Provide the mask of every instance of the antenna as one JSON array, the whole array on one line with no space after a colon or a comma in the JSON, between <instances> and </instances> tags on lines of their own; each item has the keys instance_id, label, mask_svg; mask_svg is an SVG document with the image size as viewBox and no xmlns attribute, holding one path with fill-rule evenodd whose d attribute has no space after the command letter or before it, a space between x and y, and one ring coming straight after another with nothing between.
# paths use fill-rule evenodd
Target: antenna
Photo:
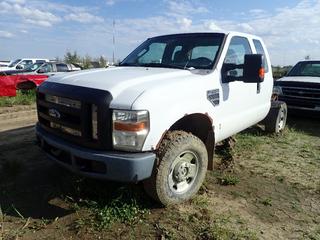
<instances>
[{"instance_id":1,"label":"antenna","mask_svg":"<svg viewBox=\"0 0 320 240\"><path fill-rule=\"evenodd\" d=\"M115 21L113 18L113 50L112 65L116 64L115 63Z\"/></svg>"}]
</instances>

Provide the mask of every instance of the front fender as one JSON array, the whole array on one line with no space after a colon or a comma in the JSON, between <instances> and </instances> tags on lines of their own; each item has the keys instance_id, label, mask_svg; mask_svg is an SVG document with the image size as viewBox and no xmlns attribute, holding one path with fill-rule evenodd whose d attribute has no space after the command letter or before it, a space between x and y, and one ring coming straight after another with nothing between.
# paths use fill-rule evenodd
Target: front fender
<instances>
[{"instance_id":1,"label":"front fender","mask_svg":"<svg viewBox=\"0 0 320 240\"><path fill-rule=\"evenodd\" d=\"M164 134L178 121L187 115L194 114L201 114L210 115L208 113L208 109L213 108L210 102L204 97L196 100L192 98L186 101L185 99L175 99L176 103L174 104L168 99L160 102L156 101L152 101L151 98L147 101L147 96L143 96L143 105L138 102L134 104L134 110L143 109L148 109L150 116L150 131L146 139L143 149L143 151L148 151L156 149Z\"/></svg>"}]
</instances>

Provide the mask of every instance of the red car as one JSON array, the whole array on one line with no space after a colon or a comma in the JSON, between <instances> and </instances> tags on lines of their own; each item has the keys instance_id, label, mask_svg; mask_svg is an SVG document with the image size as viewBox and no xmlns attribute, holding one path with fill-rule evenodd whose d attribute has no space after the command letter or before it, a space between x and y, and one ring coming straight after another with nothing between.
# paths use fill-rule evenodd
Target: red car
<instances>
[{"instance_id":1,"label":"red car","mask_svg":"<svg viewBox=\"0 0 320 240\"><path fill-rule=\"evenodd\" d=\"M0 76L0 96L16 96L16 91L17 89L22 90L28 90L33 89L40 85L43 82L50 76L46 75L42 75L38 74L36 75L18 75Z\"/></svg>"}]
</instances>

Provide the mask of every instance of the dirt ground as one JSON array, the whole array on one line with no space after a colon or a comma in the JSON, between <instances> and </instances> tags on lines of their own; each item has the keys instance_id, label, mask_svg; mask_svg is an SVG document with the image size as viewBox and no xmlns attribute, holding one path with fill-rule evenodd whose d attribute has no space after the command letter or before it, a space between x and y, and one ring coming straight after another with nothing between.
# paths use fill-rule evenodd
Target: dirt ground
<instances>
[{"instance_id":1,"label":"dirt ground","mask_svg":"<svg viewBox=\"0 0 320 240\"><path fill-rule=\"evenodd\" d=\"M209 239L320 239L320 120L290 116L288 127L281 136L265 135L259 127L254 127L236 136L236 146L232 153L235 160L234 169L208 172L206 180L198 195L187 203L163 209L144 194L141 184L129 185L87 180L73 175L50 162L35 144L34 130L32 126L0 131L0 239ZM216 160L220 161L224 154L216 155Z\"/></svg>"}]
</instances>

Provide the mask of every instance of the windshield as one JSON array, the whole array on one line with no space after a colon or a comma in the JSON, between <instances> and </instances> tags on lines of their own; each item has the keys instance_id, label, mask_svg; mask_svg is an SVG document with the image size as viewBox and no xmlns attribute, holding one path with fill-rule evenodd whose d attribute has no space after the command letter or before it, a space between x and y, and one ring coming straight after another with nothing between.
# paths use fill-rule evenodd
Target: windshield
<instances>
[{"instance_id":1,"label":"windshield","mask_svg":"<svg viewBox=\"0 0 320 240\"><path fill-rule=\"evenodd\" d=\"M22 60L20 59L18 59L14 61L7 66L9 67L13 67Z\"/></svg>"},{"instance_id":2,"label":"windshield","mask_svg":"<svg viewBox=\"0 0 320 240\"><path fill-rule=\"evenodd\" d=\"M41 66L45 63L35 63L31 65L26 68L25 67L25 71L30 72L37 70L39 67L40 69L40 65Z\"/></svg>"},{"instance_id":3,"label":"windshield","mask_svg":"<svg viewBox=\"0 0 320 240\"><path fill-rule=\"evenodd\" d=\"M198 69L212 69L216 61L217 56L225 35L224 34L210 33L199 33L195 34L183 34L163 36L149 39L142 44L130 54L119 66L132 66L157 67L187 69L193 68Z\"/></svg>"},{"instance_id":4,"label":"windshield","mask_svg":"<svg viewBox=\"0 0 320 240\"><path fill-rule=\"evenodd\" d=\"M288 76L307 76L316 77L320 77L320 61L306 61L304 62L300 62L295 65L287 75Z\"/></svg>"}]
</instances>

